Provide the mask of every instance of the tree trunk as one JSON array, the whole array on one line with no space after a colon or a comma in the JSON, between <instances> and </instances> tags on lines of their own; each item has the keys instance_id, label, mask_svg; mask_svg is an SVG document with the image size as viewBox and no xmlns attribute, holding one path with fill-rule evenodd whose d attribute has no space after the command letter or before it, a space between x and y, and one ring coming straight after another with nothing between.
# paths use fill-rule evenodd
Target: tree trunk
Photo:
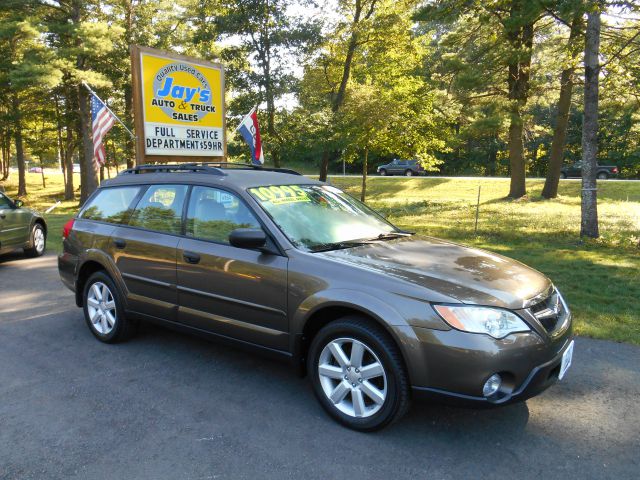
<instances>
[{"instance_id":1,"label":"tree trunk","mask_svg":"<svg viewBox=\"0 0 640 480\"><path fill-rule=\"evenodd\" d=\"M570 61L570 65L561 72L561 81L560 94L557 106L558 113L551 148L549 164L547 171L545 183L541 195L545 199L557 198L559 181L563 161L565 142L570 110L573 86L573 78L576 66L577 59L580 49L575 47L580 44L577 41L582 25L582 12L575 15L572 21L570 34L568 42L568 48L571 56Z\"/></svg>"},{"instance_id":2,"label":"tree trunk","mask_svg":"<svg viewBox=\"0 0 640 480\"><path fill-rule=\"evenodd\" d=\"M363 174L362 178L361 201L365 203L366 195L367 178L368 168L368 147L365 147L364 153L363 168L362 172Z\"/></svg>"},{"instance_id":3,"label":"tree trunk","mask_svg":"<svg viewBox=\"0 0 640 480\"><path fill-rule=\"evenodd\" d=\"M66 172L65 179L65 189L64 200L72 200L74 196L73 159L74 144L73 131L73 111L74 111L71 98L71 88L66 88L65 97L65 115L66 131L64 153L64 163Z\"/></svg>"},{"instance_id":4,"label":"tree trunk","mask_svg":"<svg viewBox=\"0 0 640 480\"><path fill-rule=\"evenodd\" d=\"M86 200L96 189L98 185L98 178L96 168L93 159L93 146L90 129L90 117L88 92L83 86L79 85L77 89L79 108L79 135L82 140L82 148L80 157L81 163L81 190L80 203L83 204Z\"/></svg>"},{"instance_id":5,"label":"tree trunk","mask_svg":"<svg viewBox=\"0 0 640 480\"><path fill-rule=\"evenodd\" d=\"M42 185L43 189L46 189L46 182L44 170L44 166L42 156L41 154L39 157L40 170L41 168Z\"/></svg>"},{"instance_id":6,"label":"tree trunk","mask_svg":"<svg viewBox=\"0 0 640 480\"><path fill-rule=\"evenodd\" d=\"M17 196L27 196L25 169L25 163L22 132L22 122L19 99L15 93L12 100L13 115L15 119L14 122L14 139L16 147L16 159L18 168L19 180L18 191Z\"/></svg>"},{"instance_id":7,"label":"tree trunk","mask_svg":"<svg viewBox=\"0 0 640 480\"><path fill-rule=\"evenodd\" d=\"M597 136L598 128L599 60L600 30L601 19L599 9L588 13L587 28L586 27L584 56L585 72L584 97L584 111L582 141L583 160L582 173L581 224L580 235L595 238L599 236L597 205L596 174L597 166L598 141Z\"/></svg>"},{"instance_id":8,"label":"tree trunk","mask_svg":"<svg viewBox=\"0 0 640 480\"><path fill-rule=\"evenodd\" d=\"M333 114L336 114L343 104L347 86L350 75L353 59L358 43L358 24L360 23L362 11L362 4L361 0L356 0L355 5L355 10L351 28L351 34L345 59L343 66L341 81L337 92L333 98L331 106ZM319 180L326 181L328 173L328 168L330 156L327 145L324 147L322 158ZM375 6L375 0L372 0L370 9L364 17L368 18L373 14Z\"/></svg>"},{"instance_id":9,"label":"tree trunk","mask_svg":"<svg viewBox=\"0 0 640 480\"><path fill-rule=\"evenodd\" d=\"M510 17L510 25L507 29L507 37L513 51L508 66L508 97L510 101L509 154L511 180L510 185L509 198L519 198L526 195L526 186L525 182L526 176L523 139L523 122L520 110L527 104L529 86L531 57L533 41L533 21L520 25L523 6L520 1L514 1L511 8Z\"/></svg>"}]
</instances>

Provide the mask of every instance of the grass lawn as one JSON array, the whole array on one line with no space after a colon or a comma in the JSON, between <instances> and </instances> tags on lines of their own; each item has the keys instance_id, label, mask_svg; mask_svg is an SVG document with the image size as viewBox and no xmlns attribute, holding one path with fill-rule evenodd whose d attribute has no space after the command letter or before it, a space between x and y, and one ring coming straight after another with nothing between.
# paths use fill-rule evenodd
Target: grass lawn
<instances>
[{"instance_id":1,"label":"grass lawn","mask_svg":"<svg viewBox=\"0 0 640 480\"><path fill-rule=\"evenodd\" d=\"M559 198L552 201L538 200L543 183L540 179L527 181L530 199L517 201L504 200L510 186L507 179L384 178L371 177L369 181L367 202L402 228L494 251L517 259L541 271L550 277L565 295L574 313L576 333L583 335L640 344L640 182L600 182L598 191L601 238L593 241L579 242L580 210L580 181L561 181ZM47 189L42 189L40 174L27 174L28 196L24 198L27 205L43 210L63 197L62 175L47 175ZM60 251L61 225L77 211L77 201L63 203L46 217L50 227L49 250ZM359 197L361 179L357 177L330 177L332 183ZM482 186L478 232L474 234L475 214L478 186ZM8 195L15 195L17 174L5 186Z\"/></svg>"}]
</instances>

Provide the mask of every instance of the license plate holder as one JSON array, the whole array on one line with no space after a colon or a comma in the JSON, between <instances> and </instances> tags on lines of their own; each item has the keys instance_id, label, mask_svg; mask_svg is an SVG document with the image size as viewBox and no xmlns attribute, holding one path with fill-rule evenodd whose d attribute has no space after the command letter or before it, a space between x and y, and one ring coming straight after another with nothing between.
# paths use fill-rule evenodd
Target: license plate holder
<instances>
[{"instance_id":1,"label":"license plate holder","mask_svg":"<svg viewBox=\"0 0 640 480\"><path fill-rule=\"evenodd\" d=\"M559 381L563 379L569 367L571 366L574 346L574 341L572 340L568 347L565 351L562 356L560 371L558 377Z\"/></svg>"}]
</instances>

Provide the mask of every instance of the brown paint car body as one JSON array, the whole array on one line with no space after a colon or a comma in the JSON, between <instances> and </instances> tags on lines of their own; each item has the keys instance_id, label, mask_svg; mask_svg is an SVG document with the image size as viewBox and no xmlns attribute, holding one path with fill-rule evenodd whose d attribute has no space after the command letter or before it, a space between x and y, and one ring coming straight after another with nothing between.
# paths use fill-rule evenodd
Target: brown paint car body
<instances>
[{"instance_id":1,"label":"brown paint car body","mask_svg":"<svg viewBox=\"0 0 640 480\"><path fill-rule=\"evenodd\" d=\"M289 360L298 367L304 364L312 336L327 324L346 315L358 314L381 326L400 350L414 396L436 397L488 405L527 399L556 382L562 356L572 338L570 312L545 324L536 317L536 310L555 289L548 277L510 258L432 238L417 235L332 251L311 253L295 247L246 189L259 185L322 185L315 180L279 172L235 170L223 175L208 175L200 173L122 175L103 184L102 188L124 185L186 184L211 186L232 192L243 200L259 220L267 234L269 249L246 249L132 227L76 218L58 261L62 281L76 293L78 306L82 305L83 282L97 269L105 269L122 295L128 316L162 323L186 331L259 349ZM490 306L514 312L530 326L531 332L511 334L499 340L485 334L463 332L451 327L434 311L433 304ZM488 399L481 394L485 380L498 371L505 382L500 394ZM200 259L197 265L187 262L184 252L196 252Z\"/></svg>"}]
</instances>

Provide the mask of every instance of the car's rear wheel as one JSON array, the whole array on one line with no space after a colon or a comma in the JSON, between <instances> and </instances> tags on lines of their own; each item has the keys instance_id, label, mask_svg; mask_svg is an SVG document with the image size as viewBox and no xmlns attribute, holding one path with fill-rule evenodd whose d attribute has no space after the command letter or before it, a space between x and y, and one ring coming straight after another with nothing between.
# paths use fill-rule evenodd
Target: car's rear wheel
<instances>
[{"instance_id":1,"label":"car's rear wheel","mask_svg":"<svg viewBox=\"0 0 640 480\"><path fill-rule=\"evenodd\" d=\"M387 171L384 169L380 169L379 174L381 176L385 176L387 175Z\"/></svg>"},{"instance_id":2,"label":"car's rear wheel","mask_svg":"<svg viewBox=\"0 0 640 480\"><path fill-rule=\"evenodd\" d=\"M414 172L411 170L409 169L405 171L405 176L409 177L414 175Z\"/></svg>"},{"instance_id":3,"label":"car's rear wheel","mask_svg":"<svg viewBox=\"0 0 640 480\"><path fill-rule=\"evenodd\" d=\"M99 271L92 274L87 281L84 289L83 306L85 319L91 331L98 340L107 343L115 343L126 340L133 334L134 324L125 316L120 294L111 278L103 271Z\"/></svg>"},{"instance_id":4,"label":"car's rear wheel","mask_svg":"<svg viewBox=\"0 0 640 480\"><path fill-rule=\"evenodd\" d=\"M606 172L601 172L597 174L597 179L601 180L605 180L608 179L609 176L608 175Z\"/></svg>"},{"instance_id":5,"label":"car's rear wheel","mask_svg":"<svg viewBox=\"0 0 640 480\"><path fill-rule=\"evenodd\" d=\"M46 247L46 233L43 226L39 223L36 223L32 229L30 238L29 243L29 247L24 249L25 255L29 257L38 257L44 254Z\"/></svg>"},{"instance_id":6,"label":"car's rear wheel","mask_svg":"<svg viewBox=\"0 0 640 480\"><path fill-rule=\"evenodd\" d=\"M365 318L352 316L343 318L326 325L313 339L309 352L308 371L316 396L325 410L337 421L350 428L362 431L370 431L380 429L398 419L407 411L410 401L409 382L399 350L393 341L383 329Z\"/></svg>"}]
</instances>

